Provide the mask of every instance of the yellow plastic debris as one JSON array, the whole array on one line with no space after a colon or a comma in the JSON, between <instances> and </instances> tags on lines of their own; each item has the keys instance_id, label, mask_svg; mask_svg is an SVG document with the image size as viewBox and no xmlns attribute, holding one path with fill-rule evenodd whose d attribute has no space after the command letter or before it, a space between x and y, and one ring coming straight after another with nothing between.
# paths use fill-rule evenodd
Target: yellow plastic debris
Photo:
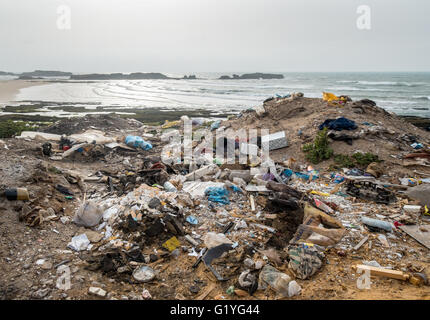
<instances>
[{"instance_id":1,"label":"yellow plastic debris","mask_svg":"<svg viewBox=\"0 0 430 320\"><path fill-rule=\"evenodd\" d=\"M328 102L329 107L330 106L339 107L343 107L347 101L349 99L345 96L341 96L339 97L333 94L334 93L323 92L323 100Z\"/></svg>"},{"instance_id":2,"label":"yellow plastic debris","mask_svg":"<svg viewBox=\"0 0 430 320\"><path fill-rule=\"evenodd\" d=\"M171 252L175 250L176 248L180 246L180 243L178 239L174 236L165 242L162 246L167 249Z\"/></svg>"},{"instance_id":3,"label":"yellow plastic debris","mask_svg":"<svg viewBox=\"0 0 430 320\"><path fill-rule=\"evenodd\" d=\"M181 121L170 121L166 120L162 127L162 129L166 129L181 125Z\"/></svg>"},{"instance_id":4,"label":"yellow plastic debris","mask_svg":"<svg viewBox=\"0 0 430 320\"><path fill-rule=\"evenodd\" d=\"M309 193L318 195L323 196L330 196L330 194L328 193L324 193L319 191L313 190Z\"/></svg>"},{"instance_id":5,"label":"yellow plastic debris","mask_svg":"<svg viewBox=\"0 0 430 320\"><path fill-rule=\"evenodd\" d=\"M323 93L323 100L326 101L330 102L335 101L337 101L341 99L332 93L324 92Z\"/></svg>"}]
</instances>

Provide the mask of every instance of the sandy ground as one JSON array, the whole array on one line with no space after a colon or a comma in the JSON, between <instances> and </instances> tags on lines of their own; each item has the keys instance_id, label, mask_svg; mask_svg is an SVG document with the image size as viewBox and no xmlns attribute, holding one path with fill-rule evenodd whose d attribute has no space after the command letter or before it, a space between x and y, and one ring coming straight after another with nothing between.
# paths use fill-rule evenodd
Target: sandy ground
<instances>
[{"instance_id":1,"label":"sandy ground","mask_svg":"<svg viewBox=\"0 0 430 320\"><path fill-rule=\"evenodd\" d=\"M33 86L36 86L41 85L46 83L45 81L41 81L35 80L36 81L20 80L8 80L6 81L0 81L0 105L8 103L14 100L15 96L18 94L21 89Z\"/></svg>"}]
</instances>

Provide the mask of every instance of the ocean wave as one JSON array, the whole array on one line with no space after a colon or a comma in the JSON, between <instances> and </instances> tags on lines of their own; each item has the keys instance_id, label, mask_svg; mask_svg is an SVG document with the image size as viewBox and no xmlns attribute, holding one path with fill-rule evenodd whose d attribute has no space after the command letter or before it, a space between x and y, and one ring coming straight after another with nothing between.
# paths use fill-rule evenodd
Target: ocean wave
<instances>
[{"instance_id":1,"label":"ocean wave","mask_svg":"<svg viewBox=\"0 0 430 320\"><path fill-rule=\"evenodd\" d=\"M427 83L419 83L413 82L415 83L407 82L403 82L385 81L358 81L358 84L363 85L372 85L379 86L377 85L384 86L390 86L409 87L413 87L420 86L425 84Z\"/></svg>"},{"instance_id":2,"label":"ocean wave","mask_svg":"<svg viewBox=\"0 0 430 320\"><path fill-rule=\"evenodd\" d=\"M325 90L332 91L359 91L363 92L370 91L387 92L391 92L384 89L372 88L364 88L366 89L361 88L344 86L341 86L337 87L332 87Z\"/></svg>"},{"instance_id":3,"label":"ocean wave","mask_svg":"<svg viewBox=\"0 0 430 320\"><path fill-rule=\"evenodd\" d=\"M335 82L339 83L358 83L358 81L356 80L339 80Z\"/></svg>"},{"instance_id":4,"label":"ocean wave","mask_svg":"<svg viewBox=\"0 0 430 320\"><path fill-rule=\"evenodd\" d=\"M430 96L415 96L412 98L419 100L430 100Z\"/></svg>"}]
</instances>

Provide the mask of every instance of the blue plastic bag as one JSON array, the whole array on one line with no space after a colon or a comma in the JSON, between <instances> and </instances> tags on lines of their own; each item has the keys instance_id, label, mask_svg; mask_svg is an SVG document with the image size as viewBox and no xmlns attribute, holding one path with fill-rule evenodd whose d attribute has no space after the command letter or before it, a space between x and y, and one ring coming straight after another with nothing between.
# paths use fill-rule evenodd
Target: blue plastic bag
<instances>
[{"instance_id":1,"label":"blue plastic bag","mask_svg":"<svg viewBox=\"0 0 430 320\"><path fill-rule=\"evenodd\" d=\"M228 190L224 188L216 187L210 187L205 190L205 194L208 196L208 200L212 202L214 202L222 204L229 204L228 194L229 194Z\"/></svg>"},{"instance_id":2,"label":"blue plastic bag","mask_svg":"<svg viewBox=\"0 0 430 320\"><path fill-rule=\"evenodd\" d=\"M198 224L198 219L195 217L191 215L187 217L186 220L187 222L191 224L196 225Z\"/></svg>"},{"instance_id":3,"label":"blue plastic bag","mask_svg":"<svg viewBox=\"0 0 430 320\"><path fill-rule=\"evenodd\" d=\"M137 148L139 147L144 150L146 151L152 149L152 145L141 138L142 137L136 136L127 136L124 143L131 147Z\"/></svg>"},{"instance_id":4,"label":"blue plastic bag","mask_svg":"<svg viewBox=\"0 0 430 320\"><path fill-rule=\"evenodd\" d=\"M221 120L219 120L215 121L215 122L211 124L211 131L212 131L219 128L221 124Z\"/></svg>"}]
</instances>

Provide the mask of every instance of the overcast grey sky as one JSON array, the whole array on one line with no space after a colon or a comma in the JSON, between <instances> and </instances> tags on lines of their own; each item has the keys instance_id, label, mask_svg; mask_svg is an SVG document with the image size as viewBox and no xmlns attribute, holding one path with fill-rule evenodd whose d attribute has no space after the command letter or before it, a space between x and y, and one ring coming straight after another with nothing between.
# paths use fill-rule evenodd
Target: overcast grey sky
<instances>
[{"instance_id":1,"label":"overcast grey sky","mask_svg":"<svg viewBox=\"0 0 430 320\"><path fill-rule=\"evenodd\" d=\"M418 0L146 0L0 0L0 70L13 71L27 71L35 69L46 69L79 72L118 72L149 71L172 72L235 71L239 72L262 71L430 71L430 1ZM371 9L371 30L359 30L356 25L358 5L369 5ZM65 4L71 7L71 30L61 30L57 29L57 7Z\"/></svg>"}]
</instances>

